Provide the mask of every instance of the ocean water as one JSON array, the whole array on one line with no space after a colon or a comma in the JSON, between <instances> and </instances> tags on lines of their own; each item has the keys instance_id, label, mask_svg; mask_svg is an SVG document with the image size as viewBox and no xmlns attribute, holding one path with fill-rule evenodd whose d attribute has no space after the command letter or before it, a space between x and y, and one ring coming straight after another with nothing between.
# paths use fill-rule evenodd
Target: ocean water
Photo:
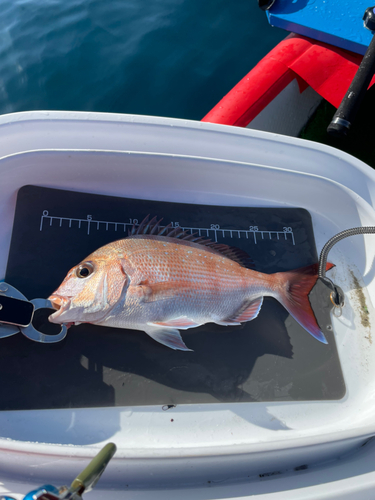
<instances>
[{"instance_id":1,"label":"ocean water","mask_svg":"<svg viewBox=\"0 0 375 500\"><path fill-rule=\"evenodd\" d=\"M265 14L258 7L256 0L113 0L106 2L99 0L0 0L0 114L39 109L114 112L165 116L199 120L270 50L288 33L269 26Z\"/></svg>"}]
</instances>

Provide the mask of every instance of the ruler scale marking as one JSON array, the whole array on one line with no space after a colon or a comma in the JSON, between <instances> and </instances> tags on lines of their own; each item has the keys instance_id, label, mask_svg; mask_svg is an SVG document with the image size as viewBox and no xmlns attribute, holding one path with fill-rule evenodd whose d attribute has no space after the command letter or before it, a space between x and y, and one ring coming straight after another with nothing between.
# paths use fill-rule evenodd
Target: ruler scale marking
<instances>
[{"instance_id":1,"label":"ruler scale marking","mask_svg":"<svg viewBox=\"0 0 375 500\"><path fill-rule=\"evenodd\" d=\"M275 235L277 240L280 240L280 234L284 234L284 240L288 241L287 234L291 235L291 240L292 245L296 245L294 233L291 227L284 227L284 229L279 231L275 230L260 229L259 228L251 225L249 230L241 229L225 229L216 224L212 224L211 228L187 227L181 227L183 230L190 231L190 235L197 231L200 237L203 231L205 231L208 238L210 235L210 231L212 231L214 235L214 239L216 243L218 239L218 232L220 231L223 238L228 238L233 239L233 232L236 232L238 238L240 239L244 237L249 240L249 234L253 234L254 244L257 244L257 233L261 235L262 240L264 240L264 233L268 233L269 237L269 241L273 239L273 235ZM64 226L65 227L72 228L72 223L77 221L79 230L82 226L82 222L87 222L87 234L90 234L91 223L96 224L96 229L101 230L101 224L105 224L105 230L108 231L111 225L116 232L119 225L123 226L125 233L127 226L133 227L133 223L129 222L129 223L114 221L94 220L89 216L85 219L74 218L55 216L50 215L46 209L42 214L39 229L41 232L44 228L43 221L49 219L49 226L52 227L54 219L59 221L59 227L63 227L63 220L64 221L68 221L68 226Z\"/></svg>"}]
</instances>

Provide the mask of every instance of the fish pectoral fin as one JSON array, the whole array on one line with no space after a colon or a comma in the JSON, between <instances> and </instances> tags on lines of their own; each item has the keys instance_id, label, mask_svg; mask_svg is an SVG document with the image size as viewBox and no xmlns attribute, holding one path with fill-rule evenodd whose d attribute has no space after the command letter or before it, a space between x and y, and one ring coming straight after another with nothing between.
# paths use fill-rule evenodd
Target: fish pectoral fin
<instances>
[{"instance_id":1,"label":"fish pectoral fin","mask_svg":"<svg viewBox=\"0 0 375 500\"><path fill-rule=\"evenodd\" d=\"M148 302L149 298L152 294L152 290L149 286L145 285L138 285L134 286L130 285L128 289L127 294L128 297L131 297L141 302Z\"/></svg>"},{"instance_id":2,"label":"fish pectoral fin","mask_svg":"<svg viewBox=\"0 0 375 500\"><path fill-rule=\"evenodd\" d=\"M189 318L185 316L180 316L182 317L175 318L167 321L159 322L148 323L149 325L158 327L162 327L182 329L187 329L196 327L201 326L202 323L198 323L190 318Z\"/></svg>"},{"instance_id":3,"label":"fish pectoral fin","mask_svg":"<svg viewBox=\"0 0 375 500\"><path fill-rule=\"evenodd\" d=\"M156 327L148 324L144 331L151 337L156 341L174 350L191 351L184 343L178 330L165 327Z\"/></svg>"},{"instance_id":4,"label":"fish pectoral fin","mask_svg":"<svg viewBox=\"0 0 375 500\"><path fill-rule=\"evenodd\" d=\"M260 311L263 301L263 297L252 301L246 301L235 313L232 317L222 320L221 324L228 322L228 324L233 324L233 322L240 323L250 321L256 318Z\"/></svg>"},{"instance_id":5,"label":"fish pectoral fin","mask_svg":"<svg viewBox=\"0 0 375 500\"><path fill-rule=\"evenodd\" d=\"M142 293L144 302L155 302L169 299L178 297L186 288L182 283L178 282L168 282L152 283L146 282L148 283L143 283L133 288L135 289L140 287L144 290L140 293Z\"/></svg>"}]
</instances>

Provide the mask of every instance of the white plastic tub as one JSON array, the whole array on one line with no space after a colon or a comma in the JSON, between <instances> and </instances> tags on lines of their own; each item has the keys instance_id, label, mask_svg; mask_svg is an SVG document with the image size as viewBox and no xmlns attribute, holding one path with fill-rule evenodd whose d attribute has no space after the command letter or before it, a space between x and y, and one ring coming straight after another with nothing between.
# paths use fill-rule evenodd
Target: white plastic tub
<instances>
[{"instance_id":1,"label":"white plastic tub","mask_svg":"<svg viewBox=\"0 0 375 500\"><path fill-rule=\"evenodd\" d=\"M337 266L333 272L335 282L343 288L347 301L341 317L332 319L346 387L346 395L341 401L181 405L166 412L160 407L148 407L4 412L0 414L0 467L5 489L25 493L35 483L68 483L106 441L114 441L119 450L98 486L116 491L104 493L107 498L123 498L123 490L132 490L132 497L148 498L175 494L187 498L230 498L260 494L266 498L290 498L360 498L366 488L375 488L375 466L369 466L369 454L373 458L372 444L360 448L375 432L375 343L369 327L362 325L360 310L365 299L371 324L375 319L373 301L375 294L373 236L357 236L336 244L329 257ZM330 237L344 229L361 225L374 225L375 174L365 164L337 150L305 141L246 129L169 119L120 115L54 112L34 112L1 116L0 124L0 278L4 277L12 227L17 190L27 184L134 198L218 205L303 207L311 213L318 252ZM355 279L363 286L364 300L355 289ZM353 471L364 470L361 482ZM93 498L103 498L103 492L89 494ZM326 462L323 479L319 469ZM167 424L173 416L174 426ZM304 471L293 471L303 465Z\"/></svg>"}]
</instances>

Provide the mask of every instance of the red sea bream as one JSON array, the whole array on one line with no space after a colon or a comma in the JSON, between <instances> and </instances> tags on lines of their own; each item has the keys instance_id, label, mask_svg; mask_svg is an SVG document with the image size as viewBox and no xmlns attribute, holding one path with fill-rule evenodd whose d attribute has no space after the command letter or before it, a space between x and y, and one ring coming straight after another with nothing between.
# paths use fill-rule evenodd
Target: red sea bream
<instances>
[{"instance_id":1,"label":"red sea bream","mask_svg":"<svg viewBox=\"0 0 375 500\"><path fill-rule=\"evenodd\" d=\"M310 334L323 343L328 343L318 325L307 297L317 278L315 265L293 271L266 274L244 267L246 257L242 251L226 245L217 244L185 233L179 228L161 227L159 222L146 218L137 229L133 229L129 237L106 245L95 251L79 264L71 269L60 286L49 298L57 310L50 317L51 322L73 324L84 322L118 328L144 331L155 340L173 349L188 350L180 335L179 330L184 330L212 322L220 325L235 326L258 317L265 296L275 297L287 310Z\"/></svg>"}]
</instances>

